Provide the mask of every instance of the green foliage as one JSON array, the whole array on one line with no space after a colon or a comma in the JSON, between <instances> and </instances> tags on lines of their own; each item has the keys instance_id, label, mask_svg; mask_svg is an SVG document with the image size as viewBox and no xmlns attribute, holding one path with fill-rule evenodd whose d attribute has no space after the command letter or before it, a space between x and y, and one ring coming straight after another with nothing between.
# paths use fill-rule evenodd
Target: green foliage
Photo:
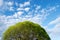
<instances>
[{"instance_id":1,"label":"green foliage","mask_svg":"<svg viewBox=\"0 0 60 40\"><path fill-rule=\"evenodd\" d=\"M9 27L3 34L3 38L1 39L6 40L50 40L50 38L44 29L39 25L35 23L28 21L23 21L25 22L20 22L14 25Z\"/></svg>"}]
</instances>

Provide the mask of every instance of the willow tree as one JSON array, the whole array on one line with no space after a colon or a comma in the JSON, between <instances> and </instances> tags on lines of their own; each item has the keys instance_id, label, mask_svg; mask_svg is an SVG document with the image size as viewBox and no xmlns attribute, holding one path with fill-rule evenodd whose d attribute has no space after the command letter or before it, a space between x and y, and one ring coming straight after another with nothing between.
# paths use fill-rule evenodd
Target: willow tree
<instances>
[{"instance_id":1,"label":"willow tree","mask_svg":"<svg viewBox=\"0 0 60 40\"><path fill-rule=\"evenodd\" d=\"M39 25L35 23L28 21L23 21L25 22L20 22L16 24L9 27L3 34L3 35L2 39L5 40L50 40L50 38L45 30Z\"/></svg>"}]
</instances>

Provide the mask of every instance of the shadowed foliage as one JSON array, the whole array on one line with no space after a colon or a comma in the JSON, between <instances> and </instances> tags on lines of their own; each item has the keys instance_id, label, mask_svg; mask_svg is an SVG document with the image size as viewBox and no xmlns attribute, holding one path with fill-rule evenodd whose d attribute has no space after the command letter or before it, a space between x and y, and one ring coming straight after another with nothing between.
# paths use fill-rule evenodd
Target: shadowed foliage
<instances>
[{"instance_id":1,"label":"shadowed foliage","mask_svg":"<svg viewBox=\"0 0 60 40\"><path fill-rule=\"evenodd\" d=\"M5 40L50 40L50 38L44 29L39 25L35 23L28 21L23 21L25 22L20 22L16 24L9 27L3 34L3 35L2 39Z\"/></svg>"}]
</instances>

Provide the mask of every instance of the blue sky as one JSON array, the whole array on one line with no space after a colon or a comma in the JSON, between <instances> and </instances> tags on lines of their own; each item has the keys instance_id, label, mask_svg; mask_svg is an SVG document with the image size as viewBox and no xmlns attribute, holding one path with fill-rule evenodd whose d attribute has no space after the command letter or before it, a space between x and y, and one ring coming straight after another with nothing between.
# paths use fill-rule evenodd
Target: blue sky
<instances>
[{"instance_id":1,"label":"blue sky","mask_svg":"<svg viewBox=\"0 0 60 40\"><path fill-rule=\"evenodd\" d=\"M1 40L3 32L11 25L16 24L18 22L24 21L27 20L40 24L44 29L45 27L45 29L49 35L51 39L52 40L60 40L60 0L0 0L0 40Z\"/></svg>"}]
</instances>

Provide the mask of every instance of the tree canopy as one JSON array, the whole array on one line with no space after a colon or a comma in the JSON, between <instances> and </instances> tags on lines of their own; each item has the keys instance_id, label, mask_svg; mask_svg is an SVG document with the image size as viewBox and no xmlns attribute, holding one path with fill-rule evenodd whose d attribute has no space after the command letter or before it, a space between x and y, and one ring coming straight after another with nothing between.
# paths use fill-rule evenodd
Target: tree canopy
<instances>
[{"instance_id":1,"label":"tree canopy","mask_svg":"<svg viewBox=\"0 0 60 40\"><path fill-rule=\"evenodd\" d=\"M23 21L25 22L20 22L15 24L15 25L10 26L3 34L3 35L2 39L5 40L50 40L50 38L46 31L43 29L45 28L43 28L38 24L28 21Z\"/></svg>"}]
</instances>

